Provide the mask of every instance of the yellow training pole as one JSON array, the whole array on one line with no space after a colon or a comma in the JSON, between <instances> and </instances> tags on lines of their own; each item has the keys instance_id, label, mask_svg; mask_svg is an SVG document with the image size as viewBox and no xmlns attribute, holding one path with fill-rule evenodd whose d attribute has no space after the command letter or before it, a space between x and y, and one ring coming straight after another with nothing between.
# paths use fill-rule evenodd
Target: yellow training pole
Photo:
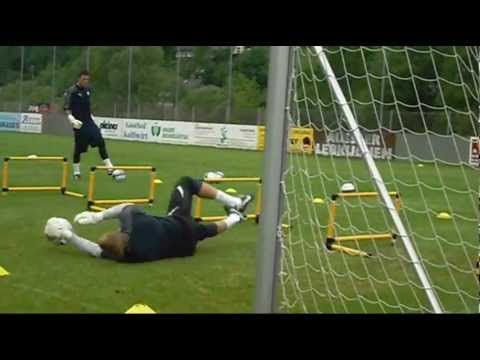
<instances>
[{"instance_id":1,"label":"yellow training pole","mask_svg":"<svg viewBox=\"0 0 480 360\"><path fill-rule=\"evenodd\" d=\"M90 202L95 205L102 204L113 204L130 203L141 204L148 203L150 199L146 198L142 198L138 199L116 199L106 200L108 199L102 200L94 200Z\"/></svg>"},{"instance_id":2,"label":"yellow training pole","mask_svg":"<svg viewBox=\"0 0 480 360\"><path fill-rule=\"evenodd\" d=\"M114 170L118 169L125 170L147 170L154 171L154 167L152 166L115 166L111 167L103 166L95 166L95 169L102 170L112 169Z\"/></svg>"},{"instance_id":3,"label":"yellow training pole","mask_svg":"<svg viewBox=\"0 0 480 360\"><path fill-rule=\"evenodd\" d=\"M61 187L59 186L41 186L37 187L9 187L8 190L11 191L50 191L61 190Z\"/></svg>"},{"instance_id":4,"label":"yellow training pole","mask_svg":"<svg viewBox=\"0 0 480 360\"><path fill-rule=\"evenodd\" d=\"M210 183L216 183L235 182L260 182L262 178L258 177L233 177L232 178L228 178L208 179L202 179L203 182Z\"/></svg>"},{"instance_id":5,"label":"yellow training pole","mask_svg":"<svg viewBox=\"0 0 480 360\"><path fill-rule=\"evenodd\" d=\"M55 160L64 160L64 157L62 156L37 156L33 157L23 156L10 156L9 159L12 160Z\"/></svg>"},{"instance_id":6,"label":"yellow training pole","mask_svg":"<svg viewBox=\"0 0 480 360\"><path fill-rule=\"evenodd\" d=\"M372 255L368 253L363 251L350 248L338 245L332 244L331 247L331 249L336 251L343 252L349 255L354 256L358 256L369 257Z\"/></svg>"},{"instance_id":7,"label":"yellow training pole","mask_svg":"<svg viewBox=\"0 0 480 360\"><path fill-rule=\"evenodd\" d=\"M105 208L93 205L90 205L89 208L89 210L101 211L108 210Z\"/></svg>"},{"instance_id":8,"label":"yellow training pole","mask_svg":"<svg viewBox=\"0 0 480 360\"><path fill-rule=\"evenodd\" d=\"M263 183L259 182L256 187L257 187L256 192L256 204L255 213L256 215L260 215L261 209L261 204L262 188L262 184Z\"/></svg>"},{"instance_id":9,"label":"yellow training pole","mask_svg":"<svg viewBox=\"0 0 480 360\"><path fill-rule=\"evenodd\" d=\"M8 160L6 159L4 159L3 166L3 177L2 186L3 192L2 190L3 195L6 195L7 187L8 189L8 178L9 174L8 170L9 170Z\"/></svg>"},{"instance_id":10,"label":"yellow training pole","mask_svg":"<svg viewBox=\"0 0 480 360\"><path fill-rule=\"evenodd\" d=\"M395 198L395 206L397 211L400 211L401 207L401 204L400 197L397 193L397 196Z\"/></svg>"},{"instance_id":11,"label":"yellow training pole","mask_svg":"<svg viewBox=\"0 0 480 360\"><path fill-rule=\"evenodd\" d=\"M203 217L199 216L200 217L195 217L194 216L195 220L199 220L203 222L215 222L224 220L227 216L207 216ZM248 214L247 217L249 219L256 219L256 214Z\"/></svg>"},{"instance_id":12,"label":"yellow training pole","mask_svg":"<svg viewBox=\"0 0 480 360\"><path fill-rule=\"evenodd\" d=\"M334 238L335 234L335 229L336 209L336 200L333 200L330 206L330 213L329 222L327 228L327 238Z\"/></svg>"},{"instance_id":13,"label":"yellow training pole","mask_svg":"<svg viewBox=\"0 0 480 360\"><path fill-rule=\"evenodd\" d=\"M93 201L93 197L95 182L95 170L91 170L90 172L89 179L88 192L87 199L90 203L91 202Z\"/></svg>"},{"instance_id":14,"label":"yellow training pole","mask_svg":"<svg viewBox=\"0 0 480 360\"><path fill-rule=\"evenodd\" d=\"M373 234L355 235L341 236L335 237L335 241L343 241L362 240L374 240L372 241L379 240L388 240L392 239L392 234L390 233L386 233L384 234Z\"/></svg>"},{"instance_id":15,"label":"yellow training pole","mask_svg":"<svg viewBox=\"0 0 480 360\"><path fill-rule=\"evenodd\" d=\"M66 159L63 159L63 170L62 177L61 188L65 190L67 185L68 167L68 163Z\"/></svg>"},{"instance_id":16,"label":"yellow training pole","mask_svg":"<svg viewBox=\"0 0 480 360\"><path fill-rule=\"evenodd\" d=\"M201 216L201 210L203 201L202 198L201 198L197 196L197 199L194 213L194 217L196 218L200 218Z\"/></svg>"},{"instance_id":17,"label":"yellow training pole","mask_svg":"<svg viewBox=\"0 0 480 360\"><path fill-rule=\"evenodd\" d=\"M83 194L70 191L65 191L64 194L70 196L76 197L83 198L86 196L84 195Z\"/></svg>"},{"instance_id":18,"label":"yellow training pole","mask_svg":"<svg viewBox=\"0 0 480 360\"><path fill-rule=\"evenodd\" d=\"M360 197L374 197L380 195L376 192L353 192L351 193L341 193L335 194L338 196L343 198ZM389 192L388 194L391 196L397 196L398 193L396 192Z\"/></svg>"},{"instance_id":19,"label":"yellow training pole","mask_svg":"<svg viewBox=\"0 0 480 360\"><path fill-rule=\"evenodd\" d=\"M150 189L149 198L152 203L154 201L155 191L155 185L156 173L154 169L152 169L150 177Z\"/></svg>"}]
</instances>

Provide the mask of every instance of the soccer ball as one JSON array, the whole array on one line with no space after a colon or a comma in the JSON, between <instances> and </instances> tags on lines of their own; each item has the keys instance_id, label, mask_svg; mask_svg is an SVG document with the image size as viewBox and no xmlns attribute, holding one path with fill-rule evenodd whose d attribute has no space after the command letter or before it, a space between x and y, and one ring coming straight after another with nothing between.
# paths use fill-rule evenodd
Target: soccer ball
<instances>
[{"instance_id":1,"label":"soccer ball","mask_svg":"<svg viewBox=\"0 0 480 360\"><path fill-rule=\"evenodd\" d=\"M208 179L212 180L216 179L220 179L224 177L224 173L219 171L211 171L204 174L204 179Z\"/></svg>"},{"instance_id":2,"label":"soccer ball","mask_svg":"<svg viewBox=\"0 0 480 360\"><path fill-rule=\"evenodd\" d=\"M350 183L344 183L341 187L341 189L340 189L342 193L346 193L355 192L356 190L354 184Z\"/></svg>"},{"instance_id":3,"label":"soccer ball","mask_svg":"<svg viewBox=\"0 0 480 360\"><path fill-rule=\"evenodd\" d=\"M68 231L72 232L72 226L68 220L62 218L52 217L47 222L44 229L44 233L48 241L50 241L57 245L63 245L68 242L64 239L63 240L63 235Z\"/></svg>"},{"instance_id":4,"label":"soccer ball","mask_svg":"<svg viewBox=\"0 0 480 360\"><path fill-rule=\"evenodd\" d=\"M120 169L115 169L112 174L112 178L117 182L121 182L125 180L126 179L126 175L125 171Z\"/></svg>"}]
</instances>

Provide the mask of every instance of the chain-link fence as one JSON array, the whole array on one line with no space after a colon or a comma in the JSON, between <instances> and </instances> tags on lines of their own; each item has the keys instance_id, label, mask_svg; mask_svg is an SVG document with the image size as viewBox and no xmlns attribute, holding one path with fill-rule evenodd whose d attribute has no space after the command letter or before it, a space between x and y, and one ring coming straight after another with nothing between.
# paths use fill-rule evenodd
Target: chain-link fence
<instances>
[{"instance_id":1,"label":"chain-link fence","mask_svg":"<svg viewBox=\"0 0 480 360\"><path fill-rule=\"evenodd\" d=\"M91 74L92 100L92 112L98 116L203 122L254 124L262 124L264 112L263 107L238 105L234 102L235 75L236 70L232 59L213 64L223 71L217 78L220 85L208 88L201 94L197 90L204 85L201 75L206 71L195 63L192 50L184 49L189 47L141 46L1 46L0 51L0 112L38 112L61 113L63 109L63 95L66 89L75 83L81 70L88 69Z\"/></svg>"}]
</instances>

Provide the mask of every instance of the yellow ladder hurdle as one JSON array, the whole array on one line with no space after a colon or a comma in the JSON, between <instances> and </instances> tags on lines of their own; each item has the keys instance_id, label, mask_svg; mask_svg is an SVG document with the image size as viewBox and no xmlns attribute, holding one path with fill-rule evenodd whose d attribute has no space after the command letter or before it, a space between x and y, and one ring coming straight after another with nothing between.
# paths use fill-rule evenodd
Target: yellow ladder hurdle
<instances>
[{"instance_id":1,"label":"yellow ladder hurdle","mask_svg":"<svg viewBox=\"0 0 480 360\"><path fill-rule=\"evenodd\" d=\"M62 156L38 156L33 155L29 156L11 156L3 158L2 194L5 195L9 192L22 191L60 191L64 195L82 198L86 197L85 195L67 190L68 168L68 161L66 157ZM58 161L62 162L62 174L60 186L9 186L9 165L10 161Z\"/></svg>"},{"instance_id":2,"label":"yellow ladder hurdle","mask_svg":"<svg viewBox=\"0 0 480 360\"><path fill-rule=\"evenodd\" d=\"M152 166L134 166L127 165L123 166L115 166L110 168L106 166L93 166L90 171L89 178L87 200L87 209L90 210L101 211L105 210L107 205L114 205L123 203L144 204L153 204L155 197L155 192L156 184L161 183L161 181L156 178L156 169ZM116 199L94 199L95 186L96 180L96 170L106 170L108 169L116 170L143 171L150 171L149 194L147 198L138 198Z\"/></svg>"},{"instance_id":3,"label":"yellow ladder hurdle","mask_svg":"<svg viewBox=\"0 0 480 360\"><path fill-rule=\"evenodd\" d=\"M247 215L247 219L254 219L257 224L259 221L261 209L261 203L262 181L261 177L232 177L230 178L208 179L203 179L202 181L212 184L223 183L256 183L256 188L255 199L256 203L255 208L255 212ZM202 216L201 214L203 203L203 199L197 196L194 214L194 219L197 221L202 221L206 222L215 221L220 221L226 218L226 215L212 216Z\"/></svg>"},{"instance_id":4,"label":"yellow ladder hurdle","mask_svg":"<svg viewBox=\"0 0 480 360\"><path fill-rule=\"evenodd\" d=\"M371 198L380 195L376 192L353 192L349 193L340 193L331 195L330 214L327 230L327 234L326 245L327 249L345 253L354 256L371 256L372 254L359 250L337 244L344 241L363 240L379 241L386 240L391 240L394 242L396 238L396 234L392 233L372 234L359 234L343 236L336 236L335 226L337 206L337 198L346 199L362 197ZM400 193L396 192L388 192L390 196L395 197L395 207L399 212L401 208Z\"/></svg>"}]
</instances>

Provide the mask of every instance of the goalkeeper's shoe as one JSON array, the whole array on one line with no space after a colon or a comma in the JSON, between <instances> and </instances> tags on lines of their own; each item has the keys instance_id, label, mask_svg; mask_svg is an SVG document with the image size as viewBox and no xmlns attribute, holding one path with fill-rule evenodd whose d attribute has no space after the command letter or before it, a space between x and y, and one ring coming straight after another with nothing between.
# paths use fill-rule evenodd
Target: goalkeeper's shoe
<instances>
[{"instance_id":1,"label":"goalkeeper's shoe","mask_svg":"<svg viewBox=\"0 0 480 360\"><path fill-rule=\"evenodd\" d=\"M111 176L113 174L114 170L115 169L109 168L107 170L107 175Z\"/></svg>"},{"instance_id":2,"label":"goalkeeper's shoe","mask_svg":"<svg viewBox=\"0 0 480 360\"><path fill-rule=\"evenodd\" d=\"M254 198L252 194L248 194L246 195L242 195L239 197L241 201L239 205L231 207L225 206L224 208L228 215L229 214L231 209L233 209L243 214L246 212L248 205L252 202Z\"/></svg>"}]
</instances>

